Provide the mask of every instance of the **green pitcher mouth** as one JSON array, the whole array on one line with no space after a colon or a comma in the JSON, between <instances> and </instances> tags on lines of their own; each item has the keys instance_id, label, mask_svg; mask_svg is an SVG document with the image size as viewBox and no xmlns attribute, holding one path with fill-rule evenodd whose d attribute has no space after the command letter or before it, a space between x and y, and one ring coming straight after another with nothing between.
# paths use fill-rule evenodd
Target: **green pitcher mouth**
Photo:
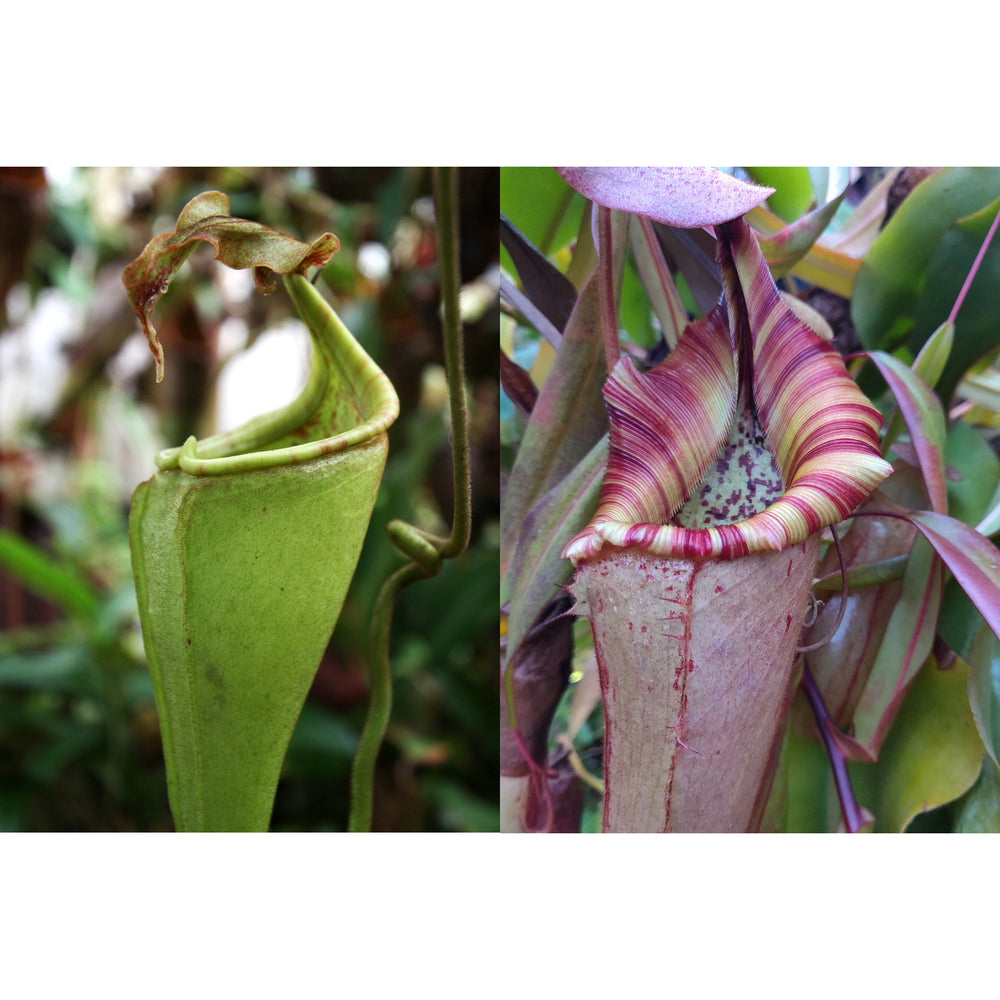
<instances>
[{"instance_id":1,"label":"green pitcher mouth","mask_svg":"<svg viewBox=\"0 0 1000 1000\"><path fill-rule=\"evenodd\" d=\"M313 350L307 382L296 399L284 407L249 421L234 430L197 441L192 436L183 446L167 449L156 455L156 466L162 471L178 468L193 476L215 475L297 464L363 444L384 433L399 415L399 400L391 382L357 342L334 311L302 275L286 275L283 281L311 334ZM345 383L353 386L350 393L330 391L331 371L340 371ZM311 429L329 428L333 433L313 440L303 440Z\"/></svg>"}]
</instances>

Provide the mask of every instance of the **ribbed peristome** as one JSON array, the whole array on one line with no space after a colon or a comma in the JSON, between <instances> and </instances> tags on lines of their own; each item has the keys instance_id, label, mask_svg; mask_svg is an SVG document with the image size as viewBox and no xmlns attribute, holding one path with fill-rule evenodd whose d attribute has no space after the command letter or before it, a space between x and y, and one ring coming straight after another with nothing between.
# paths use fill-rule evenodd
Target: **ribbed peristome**
<instances>
[{"instance_id":1,"label":"ribbed peristome","mask_svg":"<svg viewBox=\"0 0 1000 1000\"><path fill-rule=\"evenodd\" d=\"M877 447L881 416L853 382L836 350L790 310L778 292L753 232L741 219L718 227L719 257L727 286L723 300L708 316L689 325L677 348L658 366L643 374L625 357L615 367L604 389L610 420L610 454L598 509L589 526L570 542L563 554L576 564L597 554L605 545L640 548L656 555L687 559L733 559L756 552L783 549L848 516L892 470ZM677 514L722 451L738 416L750 412L764 433L782 481L783 492L762 510L740 520L694 529L677 523Z\"/></svg>"}]
</instances>

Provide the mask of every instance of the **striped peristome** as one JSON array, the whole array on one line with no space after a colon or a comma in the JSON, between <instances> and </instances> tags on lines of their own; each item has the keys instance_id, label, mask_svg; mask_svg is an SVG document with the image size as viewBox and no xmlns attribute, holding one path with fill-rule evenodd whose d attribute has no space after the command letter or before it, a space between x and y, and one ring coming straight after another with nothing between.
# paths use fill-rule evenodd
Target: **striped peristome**
<instances>
[{"instance_id":1,"label":"striped peristome","mask_svg":"<svg viewBox=\"0 0 1000 1000\"><path fill-rule=\"evenodd\" d=\"M717 452L731 422L736 404L735 368L727 327L717 311L690 325L667 363L643 375L627 356L618 363L604 390L610 421L610 455L602 493L601 509L610 520L636 519L653 521L665 510L674 512L683 504L692 483L699 480Z\"/></svg>"},{"instance_id":2,"label":"striped peristome","mask_svg":"<svg viewBox=\"0 0 1000 1000\"><path fill-rule=\"evenodd\" d=\"M847 517L892 470L877 447L881 416L852 381L838 352L789 309L776 288L754 234L741 219L717 227L719 258L726 280L726 294L714 311L688 327L678 346L661 364L643 375L626 359L617 364L605 388L611 428L608 467L597 512L588 527L571 541L563 554L575 563L597 554L606 543L620 548L637 547L662 556L686 559L733 559L756 552L784 549ZM745 404L751 406L779 468L785 491L765 509L739 521L705 528L685 528L675 517L724 445L737 414Z\"/></svg>"}]
</instances>

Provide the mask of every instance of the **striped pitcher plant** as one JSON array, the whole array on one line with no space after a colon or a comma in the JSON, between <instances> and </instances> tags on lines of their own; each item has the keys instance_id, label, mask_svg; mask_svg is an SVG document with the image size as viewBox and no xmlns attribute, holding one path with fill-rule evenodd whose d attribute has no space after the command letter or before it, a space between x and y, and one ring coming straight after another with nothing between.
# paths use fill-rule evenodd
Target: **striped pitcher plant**
<instances>
[{"instance_id":1,"label":"striped pitcher plant","mask_svg":"<svg viewBox=\"0 0 1000 1000\"><path fill-rule=\"evenodd\" d=\"M941 325L913 366L881 350L866 351L855 362L878 372L896 407L888 424L849 371L826 320L775 281L795 269L843 293L852 289L860 261L816 242L839 205L839 198L789 225L776 221L763 202L776 191L709 168L559 168L561 177L587 200L570 266L563 274L506 218L503 238L521 283L504 289L510 311L551 341L549 374L535 380L506 357L503 384L527 422L506 486L503 529L505 632L501 797L505 830L579 829L579 789L565 779L570 768L603 794L602 827L607 832L738 832L781 828L783 753L796 728L826 746L844 829L870 828L875 817L855 799L846 770L850 761L874 761L907 691L942 651L935 630L945 578L955 579L988 634L1000 632L1000 555L983 533L947 513L942 407L926 382L945 367L955 315ZM573 614L589 622L603 714L602 781L588 773L567 739L551 754L547 746L573 663ZM646 350L621 351L623 288L636 271L658 334ZM842 625L856 603L847 590L850 581L886 620L845 656ZM966 710L974 768L993 751L992 733Z\"/></svg>"}]
</instances>

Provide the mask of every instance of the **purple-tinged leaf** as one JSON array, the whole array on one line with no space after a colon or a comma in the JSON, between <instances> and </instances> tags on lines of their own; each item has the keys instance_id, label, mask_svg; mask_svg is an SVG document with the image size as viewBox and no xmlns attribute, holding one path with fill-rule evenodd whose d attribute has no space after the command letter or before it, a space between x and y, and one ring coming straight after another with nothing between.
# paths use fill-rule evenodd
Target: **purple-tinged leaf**
<instances>
[{"instance_id":1,"label":"purple-tinged leaf","mask_svg":"<svg viewBox=\"0 0 1000 1000\"><path fill-rule=\"evenodd\" d=\"M812 675L808 663L804 662L800 684L812 710L816 725L827 752L833 774L834 783L841 806L842 821L847 831L853 833L860 832L869 822L869 818L859 805L854 794L848 771L847 762L841 747L836 738L836 726L829 713L821 693Z\"/></svg>"},{"instance_id":2,"label":"purple-tinged leaf","mask_svg":"<svg viewBox=\"0 0 1000 1000\"><path fill-rule=\"evenodd\" d=\"M547 793L552 806L552 819L550 833L579 833L583 815L584 797L584 784L574 770L567 750L559 748L551 756L548 763Z\"/></svg>"},{"instance_id":3,"label":"purple-tinged leaf","mask_svg":"<svg viewBox=\"0 0 1000 1000\"><path fill-rule=\"evenodd\" d=\"M563 546L584 527L596 508L607 459L608 440L605 436L565 479L538 500L524 518L517 536L509 570L503 581L505 596L512 604L507 629L508 655L515 655L523 638L544 607L567 581L572 567L561 555Z\"/></svg>"},{"instance_id":4,"label":"purple-tinged leaf","mask_svg":"<svg viewBox=\"0 0 1000 1000\"><path fill-rule=\"evenodd\" d=\"M773 194L775 189L745 183L713 167L561 167L556 170L572 187L597 204L653 219L664 224L681 228L702 228L738 218Z\"/></svg>"},{"instance_id":5,"label":"purple-tinged leaf","mask_svg":"<svg viewBox=\"0 0 1000 1000\"><path fill-rule=\"evenodd\" d=\"M501 350L500 355L500 377L502 389L523 417L529 418L538 396L538 391L528 372L507 357L506 353Z\"/></svg>"},{"instance_id":6,"label":"purple-tinged leaf","mask_svg":"<svg viewBox=\"0 0 1000 1000\"><path fill-rule=\"evenodd\" d=\"M902 516L918 529L931 544L996 635L1000 638L1000 551L976 530L952 517L929 511L912 511Z\"/></svg>"},{"instance_id":7,"label":"purple-tinged leaf","mask_svg":"<svg viewBox=\"0 0 1000 1000\"><path fill-rule=\"evenodd\" d=\"M501 510L501 572L505 575L513 557L524 520L539 498L561 483L607 432L608 424L601 389L607 376L599 295L599 277L595 271L582 290L558 347L555 361L540 391L524 434L517 458L507 480Z\"/></svg>"},{"instance_id":8,"label":"purple-tinged leaf","mask_svg":"<svg viewBox=\"0 0 1000 1000\"><path fill-rule=\"evenodd\" d=\"M940 401L923 380L901 361L881 351L871 351L866 354L876 365L892 392L904 420L919 462L933 510L940 514L947 514L947 498L943 454L946 436L944 416Z\"/></svg>"},{"instance_id":9,"label":"purple-tinged leaf","mask_svg":"<svg viewBox=\"0 0 1000 1000\"><path fill-rule=\"evenodd\" d=\"M533 306L542 313L557 331L561 332L567 323L578 295L571 281L548 260L505 216L501 214L500 236L503 245L517 269L523 293Z\"/></svg>"},{"instance_id":10,"label":"purple-tinged leaf","mask_svg":"<svg viewBox=\"0 0 1000 1000\"><path fill-rule=\"evenodd\" d=\"M502 829L508 832L532 830L552 831L554 808L548 783L550 776L546 768L549 731L556 708L568 683L573 651L573 619L568 613L571 603L569 596L564 594L545 607L516 652L509 652L501 666L501 675L507 674L505 685L513 705L500 701L500 768ZM516 732L509 727L512 714L517 727Z\"/></svg>"},{"instance_id":11,"label":"purple-tinged leaf","mask_svg":"<svg viewBox=\"0 0 1000 1000\"><path fill-rule=\"evenodd\" d=\"M716 239L704 230L684 230L653 223L654 229L668 259L673 261L686 283L696 304L702 315L706 315L717 305L722 289L721 273L716 258Z\"/></svg>"},{"instance_id":12,"label":"purple-tinged leaf","mask_svg":"<svg viewBox=\"0 0 1000 1000\"><path fill-rule=\"evenodd\" d=\"M850 759L875 761L882 743L911 683L932 650L943 589L941 564L930 547L917 538L914 543L903 578L899 599L892 611L874 663L853 716L852 736L837 736L843 750Z\"/></svg>"},{"instance_id":13,"label":"purple-tinged leaf","mask_svg":"<svg viewBox=\"0 0 1000 1000\"><path fill-rule=\"evenodd\" d=\"M544 312L537 308L528 296L511 281L505 274L501 274L499 291L501 299L512 309L521 315L525 322L531 326L554 348L558 348L562 335L562 329L556 327Z\"/></svg>"},{"instance_id":14,"label":"purple-tinged leaf","mask_svg":"<svg viewBox=\"0 0 1000 1000\"><path fill-rule=\"evenodd\" d=\"M573 651L573 619L570 613L572 602L570 595L563 593L543 607L516 651L505 650L501 671L510 675L509 687L513 697L513 707L500 703L501 734L501 773L510 775L527 774L530 765L521 751L525 748L532 761L542 763L546 759L550 725L556 708L568 683ZM520 750L515 744L508 725L512 715L524 745Z\"/></svg>"},{"instance_id":15,"label":"purple-tinged leaf","mask_svg":"<svg viewBox=\"0 0 1000 1000\"><path fill-rule=\"evenodd\" d=\"M647 218L636 216L630 222L630 242L636 266L654 312L658 319L668 347L674 349L689 321L687 313L681 301L652 222Z\"/></svg>"}]
</instances>

